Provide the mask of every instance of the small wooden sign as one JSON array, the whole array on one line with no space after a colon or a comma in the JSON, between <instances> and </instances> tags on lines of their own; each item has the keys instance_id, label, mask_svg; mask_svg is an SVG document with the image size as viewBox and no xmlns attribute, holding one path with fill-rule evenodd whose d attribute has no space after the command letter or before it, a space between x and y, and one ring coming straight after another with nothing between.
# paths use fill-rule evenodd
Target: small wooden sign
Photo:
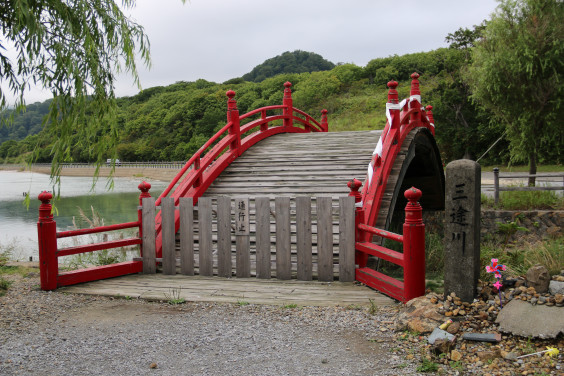
<instances>
[{"instance_id":1,"label":"small wooden sign","mask_svg":"<svg viewBox=\"0 0 564 376\"><path fill-rule=\"evenodd\" d=\"M235 234L238 235L249 235L250 228L249 221L249 202L248 198L235 198L235 225L236 223Z\"/></svg>"}]
</instances>

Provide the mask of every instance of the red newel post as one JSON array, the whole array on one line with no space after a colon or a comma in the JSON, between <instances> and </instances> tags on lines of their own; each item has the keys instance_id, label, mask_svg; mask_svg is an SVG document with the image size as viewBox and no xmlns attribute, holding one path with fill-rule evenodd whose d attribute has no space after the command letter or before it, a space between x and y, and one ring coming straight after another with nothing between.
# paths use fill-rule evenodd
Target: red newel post
<instances>
[{"instance_id":1,"label":"red newel post","mask_svg":"<svg viewBox=\"0 0 564 376\"><path fill-rule=\"evenodd\" d=\"M355 242L362 241L360 232L358 229L358 225L365 222L364 219L364 210L361 202L362 198L362 194L359 190L363 183L355 178L350 181L347 184L350 190L349 196L355 197ZM368 259L368 254L361 252L355 252L355 263L359 265L359 268L362 268L366 266Z\"/></svg>"},{"instance_id":2,"label":"red newel post","mask_svg":"<svg viewBox=\"0 0 564 376\"><path fill-rule=\"evenodd\" d=\"M227 121L232 123L232 125L228 131L229 136L235 135L235 139L231 142L230 147L230 151L238 153L240 148L241 137L240 130L240 125L239 112L237 108L236 100L234 98L236 94L233 90L228 90L226 94L228 98L227 105L228 108L227 113Z\"/></svg>"},{"instance_id":3,"label":"red newel post","mask_svg":"<svg viewBox=\"0 0 564 376\"><path fill-rule=\"evenodd\" d=\"M142 183L138 185L138 188L141 192L139 198L139 205L141 208L142 204L143 198L150 197L151 197L149 191L151 188L151 184L144 181ZM139 238L141 239L143 238L142 229L142 209L138 209L139 234ZM143 253L142 244L140 244L140 257L142 257Z\"/></svg>"},{"instance_id":4,"label":"red newel post","mask_svg":"<svg viewBox=\"0 0 564 376\"><path fill-rule=\"evenodd\" d=\"M399 128L399 119L400 121L399 114L401 109L397 106L396 106L399 102L399 97L398 92L396 89L398 85L398 82L393 80L386 83L389 88L388 95L388 103L391 105L387 105L387 111L389 111L390 117L392 120L388 119L389 125L389 130Z\"/></svg>"},{"instance_id":5,"label":"red newel post","mask_svg":"<svg viewBox=\"0 0 564 376\"><path fill-rule=\"evenodd\" d=\"M324 132L328 132L328 125L327 112L329 112L325 109L324 108L321 112L321 123L322 131Z\"/></svg>"},{"instance_id":6,"label":"red newel post","mask_svg":"<svg viewBox=\"0 0 564 376\"><path fill-rule=\"evenodd\" d=\"M289 82L285 82L284 84L285 90L284 88L283 106L285 106L283 111L284 119L283 121L284 127L289 127L293 126L293 109L292 111L293 105L293 101L290 87L293 85Z\"/></svg>"},{"instance_id":7,"label":"red newel post","mask_svg":"<svg viewBox=\"0 0 564 376\"><path fill-rule=\"evenodd\" d=\"M431 125L432 134L435 135L435 130L434 119L432 111L433 107L432 105L427 105L426 108L427 112L427 116Z\"/></svg>"},{"instance_id":8,"label":"red newel post","mask_svg":"<svg viewBox=\"0 0 564 376\"><path fill-rule=\"evenodd\" d=\"M416 109L414 113L411 114L411 121L420 120L421 96L418 79L420 75L415 71L411 76L412 80L411 85L410 96L409 109Z\"/></svg>"},{"instance_id":9,"label":"red newel post","mask_svg":"<svg viewBox=\"0 0 564 376\"><path fill-rule=\"evenodd\" d=\"M42 203L39 208L38 233L39 256L40 270L40 284L42 290L53 290L57 288L58 264L57 251L56 222L53 220L51 200L53 195L46 191L44 191L39 194L38 198Z\"/></svg>"},{"instance_id":10,"label":"red newel post","mask_svg":"<svg viewBox=\"0 0 564 376\"><path fill-rule=\"evenodd\" d=\"M413 187L405 191L404 195L409 201L405 209L406 218L403 227L403 237L404 269L404 298L405 302L425 294L425 226L422 220L422 208L418 201L422 195L422 191Z\"/></svg>"}]
</instances>

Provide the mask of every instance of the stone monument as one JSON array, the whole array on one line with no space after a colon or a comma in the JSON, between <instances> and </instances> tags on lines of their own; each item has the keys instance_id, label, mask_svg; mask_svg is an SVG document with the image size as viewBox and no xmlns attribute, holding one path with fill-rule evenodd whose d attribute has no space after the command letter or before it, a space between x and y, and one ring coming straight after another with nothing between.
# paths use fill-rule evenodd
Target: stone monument
<instances>
[{"instance_id":1,"label":"stone monument","mask_svg":"<svg viewBox=\"0 0 564 376\"><path fill-rule=\"evenodd\" d=\"M470 160L457 160L448 164L446 168L445 236L445 242L444 257L445 261L444 276L444 287L445 297L453 292L463 301L472 302L477 292L477 285L480 272L480 207L481 169L479 164Z\"/></svg>"}]
</instances>

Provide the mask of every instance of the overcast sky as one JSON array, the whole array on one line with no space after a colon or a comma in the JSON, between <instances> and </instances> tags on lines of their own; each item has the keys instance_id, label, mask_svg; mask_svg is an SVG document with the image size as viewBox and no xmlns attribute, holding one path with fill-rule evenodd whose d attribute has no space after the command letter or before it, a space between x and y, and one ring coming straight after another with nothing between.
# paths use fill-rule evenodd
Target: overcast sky
<instances>
[{"instance_id":1,"label":"overcast sky","mask_svg":"<svg viewBox=\"0 0 564 376\"><path fill-rule=\"evenodd\" d=\"M152 68L148 70L143 67L139 69L142 87L164 86L179 81L194 81L201 78L218 83L241 76L265 60L287 51L301 50L318 53L334 63L343 62L364 66L373 58L432 50L446 46L445 36L461 27L471 27L490 17L497 5L496 0L429 0L425 1L407 0L392 1L385 0L189 0L183 5L180 0L138 0L136 8L128 12L135 21L144 26L151 43ZM127 76L120 76L116 84L117 96L134 95L139 91ZM49 95L35 91L26 96L27 103L48 99Z\"/></svg>"}]
</instances>

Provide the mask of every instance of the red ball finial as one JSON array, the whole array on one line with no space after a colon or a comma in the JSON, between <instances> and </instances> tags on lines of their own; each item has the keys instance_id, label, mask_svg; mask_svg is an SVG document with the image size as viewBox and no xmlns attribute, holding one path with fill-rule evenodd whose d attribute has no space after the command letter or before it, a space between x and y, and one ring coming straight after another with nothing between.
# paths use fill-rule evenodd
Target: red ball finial
<instances>
[{"instance_id":1,"label":"red ball finial","mask_svg":"<svg viewBox=\"0 0 564 376\"><path fill-rule=\"evenodd\" d=\"M323 109L321 112L322 115L325 115L329 112L325 109Z\"/></svg>"},{"instance_id":2,"label":"red ball finial","mask_svg":"<svg viewBox=\"0 0 564 376\"><path fill-rule=\"evenodd\" d=\"M38 195L38 199L43 203L46 204L50 203L49 202L53 197L53 196L50 192L44 191L43 191Z\"/></svg>"},{"instance_id":3,"label":"red ball finial","mask_svg":"<svg viewBox=\"0 0 564 376\"><path fill-rule=\"evenodd\" d=\"M362 186L362 182L355 178L353 179L347 183L347 185L351 191L358 191L361 186Z\"/></svg>"},{"instance_id":4,"label":"red ball finial","mask_svg":"<svg viewBox=\"0 0 564 376\"><path fill-rule=\"evenodd\" d=\"M411 74L411 78L413 79L417 79L421 76L416 72L415 72Z\"/></svg>"},{"instance_id":5,"label":"red ball finial","mask_svg":"<svg viewBox=\"0 0 564 376\"><path fill-rule=\"evenodd\" d=\"M390 89L395 90L397 88L398 84L399 83L393 80L387 83L387 85Z\"/></svg>"},{"instance_id":6,"label":"red ball finial","mask_svg":"<svg viewBox=\"0 0 564 376\"><path fill-rule=\"evenodd\" d=\"M231 90L230 90L226 92L226 96L230 99L233 99L236 94L235 91Z\"/></svg>"},{"instance_id":7,"label":"red ball finial","mask_svg":"<svg viewBox=\"0 0 564 376\"><path fill-rule=\"evenodd\" d=\"M416 204L419 200L421 198L422 194L421 190L418 189L414 187L411 187L404 192L404 196L405 196L408 201L409 199L410 204Z\"/></svg>"},{"instance_id":8,"label":"red ball finial","mask_svg":"<svg viewBox=\"0 0 564 376\"><path fill-rule=\"evenodd\" d=\"M287 89L289 89L292 85L293 84L288 81L284 83L284 87Z\"/></svg>"},{"instance_id":9,"label":"red ball finial","mask_svg":"<svg viewBox=\"0 0 564 376\"><path fill-rule=\"evenodd\" d=\"M432 111L433 107L432 105L427 105L426 108L427 111Z\"/></svg>"},{"instance_id":10,"label":"red ball finial","mask_svg":"<svg viewBox=\"0 0 564 376\"><path fill-rule=\"evenodd\" d=\"M145 181L143 181L143 182L139 184L138 189L142 192L146 193L147 192L151 189L151 184Z\"/></svg>"}]
</instances>

